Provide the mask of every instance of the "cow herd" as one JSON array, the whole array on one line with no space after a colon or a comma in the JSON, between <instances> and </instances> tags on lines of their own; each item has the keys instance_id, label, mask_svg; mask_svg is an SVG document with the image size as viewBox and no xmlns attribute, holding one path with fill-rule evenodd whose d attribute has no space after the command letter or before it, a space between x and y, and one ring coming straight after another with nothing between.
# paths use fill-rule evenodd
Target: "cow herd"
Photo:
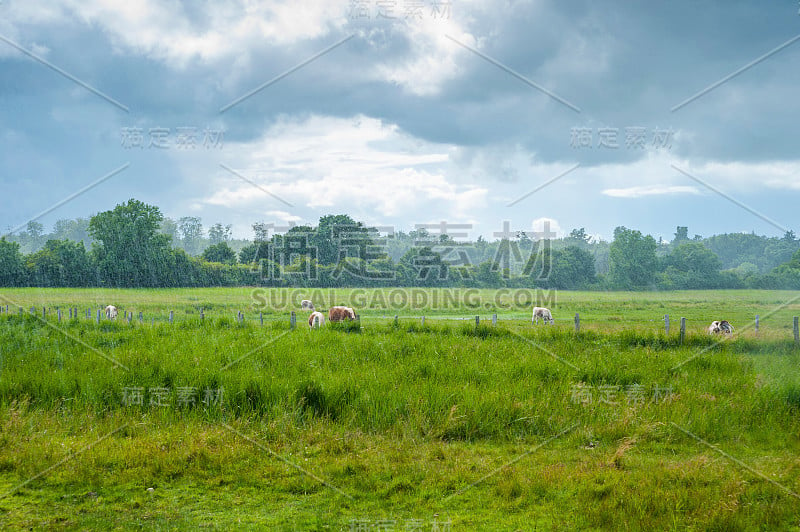
<instances>
[{"instance_id":1,"label":"cow herd","mask_svg":"<svg viewBox=\"0 0 800 532\"><path fill-rule=\"evenodd\" d=\"M308 324L310 328L318 328L325 325L326 320L325 316L322 312L315 310L312 300L301 300L301 310L306 311L311 311L308 320ZM355 312L352 308L344 306L334 306L329 309L327 318L329 322L339 322L347 320L355 320L356 316ZM538 324L540 319L545 324L554 324L554 319L549 308L542 307L533 307L531 324ZM734 328L727 320L716 320L711 323L707 330L709 334L721 334L732 335ZM107 319L116 319L119 310L113 305L107 305L104 310Z\"/></svg>"}]
</instances>

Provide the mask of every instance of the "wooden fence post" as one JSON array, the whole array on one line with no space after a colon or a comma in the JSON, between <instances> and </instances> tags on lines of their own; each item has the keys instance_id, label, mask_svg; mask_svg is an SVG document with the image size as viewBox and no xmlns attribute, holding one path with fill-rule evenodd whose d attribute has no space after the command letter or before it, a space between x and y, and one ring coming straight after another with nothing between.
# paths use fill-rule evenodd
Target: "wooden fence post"
<instances>
[{"instance_id":1,"label":"wooden fence post","mask_svg":"<svg viewBox=\"0 0 800 532\"><path fill-rule=\"evenodd\" d=\"M142 323L143 323L143 314L140 310L139 315L139 322Z\"/></svg>"},{"instance_id":2,"label":"wooden fence post","mask_svg":"<svg viewBox=\"0 0 800 532\"><path fill-rule=\"evenodd\" d=\"M665 325L665 334L668 335L669 335L669 330L670 326L669 315L667 314L666 313L664 317Z\"/></svg>"},{"instance_id":3,"label":"wooden fence post","mask_svg":"<svg viewBox=\"0 0 800 532\"><path fill-rule=\"evenodd\" d=\"M684 342L685 338L686 318L685 317L681 317L680 322L680 342L681 346Z\"/></svg>"},{"instance_id":4,"label":"wooden fence post","mask_svg":"<svg viewBox=\"0 0 800 532\"><path fill-rule=\"evenodd\" d=\"M58 322L60 323L62 319L62 314L60 309L57 310Z\"/></svg>"},{"instance_id":5,"label":"wooden fence post","mask_svg":"<svg viewBox=\"0 0 800 532\"><path fill-rule=\"evenodd\" d=\"M290 329L294 330L296 327L296 316L295 311L291 311L290 320Z\"/></svg>"},{"instance_id":6,"label":"wooden fence post","mask_svg":"<svg viewBox=\"0 0 800 532\"><path fill-rule=\"evenodd\" d=\"M495 326L497 325L497 315L495 312L492 317L492 325Z\"/></svg>"},{"instance_id":7,"label":"wooden fence post","mask_svg":"<svg viewBox=\"0 0 800 532\"><path fill-rule=\"evenodd\" d=\"M479 325L480 321L479 315L476 315L475 318L475 323L476 329Z\"/></svg>"},{"instance_id":8,"label":"wooden fence post","mask_svg":"<svg viewBox=\"0 0 800 532\"><path fill-rule=\"evenodd\" d=\"M169 321L170 325L173 324L174 315L174 311L170 310L169 317Z\"/></svg>"},{"instance_id":9,"label":"wooden fence post","mask_svg":"<svg viewBox=\"0 0 800 532\"><path fill-rule=\"evenodd\" d=\"M755 317L755 334L758 335L759 329L759 317L758 313Z\"/></svg>"},{"instance_id":10,"label":"wooden fence post","mask_svg":"<svg viewBox=\"0 0 800 532\"><path fill-rule=\"evenodd\" d=\"M100 324L101 320L101 315L102 311L103 310L99 309L97 311L97 323Z\"/></svg>"},{"instance_id":11,"label":"wooden fence post","mask_svg":"<svg viewBox=\"0 0 800 532\"><path fill-rule=\"evenodd\" d=\"M425 318L424 314L421 318L421 325L424 326L425 324Z\"/></svg>"},{"instance_id":12,"label":"wooden fence post","mask_svg":"<svg viewBox=\"0 0 800 532\"><path fill-rule=\"evenodd\" d=\"M398 315L395 315L394 318L394 325L396 328L399 324L399 319Z\"/></svg>"},{"instance_id":13,"label":"wooden fence post","mask_svg":"<svg viewBox=\"0 0 800 532\"><path fill-rule=\"evenodd\" d=\"M793 319L793 323L794 337L795 343L800 343L800 327L798 319L798 316L794 316Z\"/></svg>"},{"instance_id":14,"label":"wooden fence post","mask_svg":"<svg viewBox=\"0 0 800 532\"><path fill-rule=\"evenodd\" d=\"M46 307L43 306L42 311L42 316L43 320L46 319Z\"/></svg>"},{"instance_id":15,"label":"wooden fence post","mask_svg":"<svg viewBox=\"0 0 800 532\"><path fill-rule=\"evenodd\" d=\"M128 313L127 320L128 324L130 324L132 320L133 316L133 312L131 311L132 312Z\"/></svg>"},{"instance_id":16,"label":"wooden fence post","mask_svg":"<svg viewBox=\"0 0 800 532\"><path fill-rule=\"evenodd\" d=\"M575 331L576 333L579 332L580 326L580 320L579 313L576 312L574 320L575 326Z\"/></svg>"}]
</instances>

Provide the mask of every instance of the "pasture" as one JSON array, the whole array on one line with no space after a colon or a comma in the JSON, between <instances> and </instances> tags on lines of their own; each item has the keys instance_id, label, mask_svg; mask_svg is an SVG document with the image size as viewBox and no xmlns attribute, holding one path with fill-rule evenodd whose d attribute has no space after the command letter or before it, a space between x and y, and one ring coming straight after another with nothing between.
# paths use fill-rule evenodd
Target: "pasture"
<instances>
[{"instance_id":1,"label":"pasture","mask_svg":"<svg viewBox=\"0 0 800 532\"><path fill-rule=\"evenodd\" d=\"M800 350L793 340L792 317L800 314L800 293L770 291L627 293L561 292L545 295L556 324L531 326L531 307L541 302L510 290L449 291L407 290L405 302L392 290L239 289L147 290L65 289L3 289L0 318L0 527L214 529L361 530L695 529L700 530L800 529ZM361 320L310 331L299 303L305 294L318 309L340 304L355 307ZM721 341L702 332L713 319L727 319L737 327L733 338ZM118 320L96 322L96 311L110 303L121 309ZM687 317L686 340L679 343L678 320ZM63 317L68 307L79 307L77 320ZM289 311L297 311L297 328L289 329ZM664 333L663 314L672 318L669 336ZM756 313L761 316L758 336L751 326ZM581 328L576 334L572 316L580 312ZM135 312L129 324L122 312Z\"/></svg>"}]
</instances>

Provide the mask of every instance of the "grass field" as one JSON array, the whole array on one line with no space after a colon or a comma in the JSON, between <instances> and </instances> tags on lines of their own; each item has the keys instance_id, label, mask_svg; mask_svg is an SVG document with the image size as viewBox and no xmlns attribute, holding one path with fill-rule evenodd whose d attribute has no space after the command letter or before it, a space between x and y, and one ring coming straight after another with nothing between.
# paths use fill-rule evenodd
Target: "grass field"
<instances>
[{"instance_id":1,"label":"grass field","mask_svg":"<svg viewBox=\"0 0 800 532\"><path fill-rule=\"evenodd\" d=\"M0 299L0 529L230 528L304 530L474 530L591 529L800 530L800 350L793 341L792 317L800 314L799 292L736 291L643 293L561 292L543 295L557 320L554 326L530 326L530 309L537 293L472 291L406 291L406 302L393 290L292 291L241 289L150 290L3 289ZM360 323L309 330L299 310L296 330L290 330L288 314L306 294L320 307L351 303L361 315ZM135 314L132 323L85 318L109 302ZM702 332L712 319L729 319L737 328L733 338L721 341ZM679 343L678 318L687 317L686 341ZM80 319L66 319L67 307L78 307ZM671 316L671 333L664 334L663 314ZM581 330L576 334L572 317L580 312ZM756 313L761 316L758 336L752 326Z\"/></svg>"}]
</instances>

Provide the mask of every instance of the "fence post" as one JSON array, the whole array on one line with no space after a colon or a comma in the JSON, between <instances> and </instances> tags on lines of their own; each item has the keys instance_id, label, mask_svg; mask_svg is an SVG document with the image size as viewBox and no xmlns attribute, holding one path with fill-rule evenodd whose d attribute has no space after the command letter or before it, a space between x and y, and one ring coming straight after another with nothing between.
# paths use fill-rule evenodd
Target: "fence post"
<instances>
[{"instance_id":1,"label":"fence post","mask_svg":"<svg viewBox=\"0 0 800 532\"><path fill-rule=\"evenodd\" d=\"M142 323L143 323L143 313L141 312L139 312L139 322Z\"/></svg>"},{"instance_id":2,"label":"fence post","mask_svg":"<svg viewBox=\"0 0 800 532\"><path fill-rule=\"evenodd\" d=\"M424 314L421 318L421 325L424 326L425 324L425 318Z\"/></svg>"},{"instance_id":3,"label":"fence post","mask_svg":"<svg viewBox=\"0 0 800 532\"><path fill-rule=\"evenodd\" d=\"M200 310L200 318L201 324L204 320L204 311L202 307Z\"/></svg>"},{"instance_id":4,"label":"fence post","mask_svg":"<svg viewBox=\"0 0 800 532\"><path fill-rule=\"evenodd\" d=\"M574 320L575 326L575 331L576 333L579 332L580 326L580 320L579 313L576 312Z\"/></svg>"},{"instance_id":5,"label":"fence post","mask_svg":"<svg viewBox=\"0 0 800 532\"><path fill-rule=\"evenodd\" d=\"M170 310L169 317L169 323L172 324L173 324L174 312L175 311Z\"/></svg>"},{"instance_id":6,"label":"fence post","mask_svg":"<svg viewBox=\"0 0 800 532\"><path fill-rule=\"evenodd\" d=\"M497 315L495 312L492 317L492 325L495 326L496 326L497 322Z\"/></svg>"},{"instance_id":7,"label":"fence post","mask_svg":"<svg viewBox=\"0 0 800 532\"><path fill-rule=\"evenodd\" d=\"M133 312L131 311L128 315L127 321L129 325L130 324L133 318Z\"/></svg>"},{"instance_id":8,"label":"fence post","mask_svg":"<svg viewBox=\"0 0 800 532\"><path fill-rule=\"evenodd\" d=\"M668 335L669 335L669 330L670 326L669 315L667 314L666 313L664 317L665 323L665 334Z\"/></svg>"},{"instance_id":9,"label":"fence post","mask_svg":"<svg viewBox=\"0 0 800 532\"><path fill-rule=\"evenodd\" d=\"M683 344L685 339L685 335L686 319L685 317L681 317L680 322L680 344Z\"/></svg>"},{"instance_id":10,"label":"fence post","mask_svg":"<svg viewBox=\"0 0 800 532\"><path fill-rule=\"evenodd\" d=\"M46 307L43 306L42 311L42 316L43 320L46 319Z\"/></svg>"},{"instance_id":11,"label":"fence post","mask_svg":"<svg viewBox=\"0 0 800 532\"><path fill-rule=\"evenodd\" d=\"M399 324L399 319L398 315L395 315L394 318L394 325L396 328Z\"/></svg>"},{"instance_id":12,"label":"fence post","mask_svg":"<svg viewBox=\"0 0 800 532\"><path fill-rule=\"evenodd\" d=\"M102 311L103 310L99 309L97 311L97 323L100 324L101 320L101 315Z\"/></svg>"},{"instance_id":13,"label":"fence post","mask_svg":"<svg viewBox=\"0 0 800 532\"><path fill-rule=\"evenodd\" d=\"M23 311L22 307L19 307L19 316L22 316L23 312Z\"/></svg>"},{"instance_id":14,"label":"fence post","mask_svg":"<svg viewBox=\"0 0 800 532\"><path fill-rule=\"evenodd\" d=\"M263 326L263 312L261 312L259 313L260 325Z\"/></svg>"},{"instance_id":15,"label":"fence post","mask_svg":"<svg viewBox=\"0 0 800 532\"><path fill-rule=\"evenodd\" d=\"M475 319L475 323L476 329L479 325L480 319L478 314L477 316L476 314Z\"/></svg>"},{"instance_id":16,"label":"fence post","mask_svg":"<svg viewBox=\"0 0 800 532\"><path fill-rule=\"evenodd\" d=\"M798 318L798 316L794 316L793 319L793 323L794 337L795 343L800 343L800 328Z\"/></svg>"},{"instance_id":17,"label":"fence post","mask_svg":"<svg viewBox=\"0 0 800 532\"><path fill-rule=\"evenodd\" d=\"M755 334L757 335L759 331L759 317L758 313L755 317Z\"/></svg>"},{"instance_id":18,"label":"fence post","mask_svg":"<svg viewBox=\"0 0 800 532\"><path fill-rule=\"evenodd\" d=\"M57 310L58 322L60 323L62 318L62 314L60 309Z\"/></svg>"},{"instance_id":19,"label":"fence post","mask_svg":"<svg viewBox=\"0 0 800 532\"><path fill-rule=\"evenodd\" d=\"M291 311L290 320L290 329L294 330L296 327L296 316L295 311Z\"/></svg>"}]
</instances>

